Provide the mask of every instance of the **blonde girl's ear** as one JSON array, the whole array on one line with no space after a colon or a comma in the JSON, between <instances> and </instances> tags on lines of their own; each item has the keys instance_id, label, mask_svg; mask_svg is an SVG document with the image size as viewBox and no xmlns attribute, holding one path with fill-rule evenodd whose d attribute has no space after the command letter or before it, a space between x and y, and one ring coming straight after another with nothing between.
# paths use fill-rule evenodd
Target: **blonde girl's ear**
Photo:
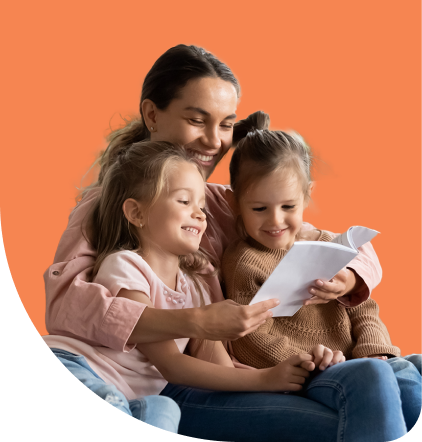
<instances>
[{"instance_id":1,"label":"blonde girl's ear","mask_svg":"<svg viewBox=\"0 0 422 442\"><path fill-rule=\"evenodd\" d=\"M141 204L134 199L130 198L125 200L122 208L125 216L128 221L132 224L137 227L143 227L144 223Z\"/></svg>"},{"instance_id":2,"label":"blonde girl's ear","mask_svg":"<svg viewBox=\"0 0 422 442\"><path fill-rule=\"evenodd\" d=\"M155 132L157 129L157 108L154 102L149 99L145 99L141 104L142 114L143 115L146 127L150 132Z\"/></svg>"}]
</instances>

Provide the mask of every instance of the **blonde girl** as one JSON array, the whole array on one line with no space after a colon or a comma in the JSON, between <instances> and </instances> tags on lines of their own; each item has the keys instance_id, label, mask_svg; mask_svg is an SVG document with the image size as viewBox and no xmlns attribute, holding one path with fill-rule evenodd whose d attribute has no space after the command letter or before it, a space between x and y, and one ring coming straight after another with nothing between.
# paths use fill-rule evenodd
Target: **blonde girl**
<instances>
[{"instance_id":1,"label":"blonde girl","mask_svg":"<svg viewBox=\"0 0 422 442\"><path fill-rule=\"evenodd\" d=\"M379 318L377 304L370 298L358 307L348 308L338 300L316 305L310 300L294 316L272 318L253 332L242 338L231 343L232 352L240 362L258 368L269 368L295 354L312 353L316 365L323 373L314 378L304 391L304 395L336 409L347 417L347 426L352 429L354 440L394 440L382 432L372 438L362 426L363 415L359 412L348 413L347 397L343 403L339 396L325 394L323 386L330 382L338 382L345 388L357 383L361 384L366 377L360 370L369 363L384 372L387 380L383 394L385 398L384 405L389 406L397 400L396 393L399 386L404 406L398 415L390 415L397 431L403 430L405 420L408 431L415 424L420 412L420 375L414 365L407 361L400 361L400 369L397 364L400 350L392 345L386 328ZM235 208L240 239L229 246L224 254L222 267L228 298L242 304L248 305L258 290L288 251L295 241L309 240L318 241L329 241L334 237L330 232L303 227L303 213L308 204L313 186L311 177L312 155L310 149L298 134L268 130L269 117L260 111L237 123L241 132L230 166L232 204ZM345 297L360 289L359 276L349 269L343 269L342 274L348 287ZM363 413L372 413L373 405L364 400L359 408ZM355 360L333 367L343 356ZM378 360L366 361L358 358L392 359L387 362ZM350 369L355 375L344 375ZM412 356L410 360L417 361L419 356ZM392 366L397 376L395 380ZM346 383L341 384L343 376ZM335 398L337 406L331 401Z\"/></svg>"}]
</instances>

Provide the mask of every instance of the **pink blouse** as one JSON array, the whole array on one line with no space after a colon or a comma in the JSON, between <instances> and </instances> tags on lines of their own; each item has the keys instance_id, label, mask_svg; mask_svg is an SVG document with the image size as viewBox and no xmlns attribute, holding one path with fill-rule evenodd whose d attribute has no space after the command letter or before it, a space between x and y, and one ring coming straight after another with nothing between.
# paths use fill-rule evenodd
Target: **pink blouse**
<instances>
[{"instance_id":1,"label":"pink blouse","mask_svg":"<svg viewBox=\"0 0 422 442\"><path fill-rule=\"evenodd\" d=\"M131 347L127 345L127 341L146 306L128 299L114 296L107 287L97 282L89 283L87 276L94 263L96 255L93 249L82 234L82 224L99 191L94 189L83 198L71 213L67 228L62 236L54 259L54 263L44 274L46 293L46 326L49 333L77 339L93 346L101 346L120 351L129 351ZM203 236L201 244L219 264L225 249L231 241L237 238L233 213L225 197L226 186L207 183L206 189L207 229ZM355 306L368 299L371 291L381 280L381 268L377 257L370 243L360 248L360 253L348 266L361 276L366 285L361 292L339 299L345 306ZM211 302L217 302L223 300L218 277L207 277L210 290ZM313 229L311 225L304 223L302 229Z\"/></svg>"}]
</instances>

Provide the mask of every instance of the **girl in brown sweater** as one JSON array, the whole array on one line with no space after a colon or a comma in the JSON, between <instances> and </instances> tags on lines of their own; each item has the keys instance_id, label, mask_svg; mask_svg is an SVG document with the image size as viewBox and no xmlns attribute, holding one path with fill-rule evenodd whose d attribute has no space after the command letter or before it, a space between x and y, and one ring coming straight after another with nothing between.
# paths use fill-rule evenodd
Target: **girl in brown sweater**
<instances>
[{"instance_id":1,"label":"girl in brown sweater","mask_svg":"<svg viewBox=\"0 0 422 442\"><path fill-rule=\"evenodd\" d=\"M268 130L269 116L261 112L256 112L237 124L240 135L230 165L230 173L232 193L230 197L237 216L237 226L241 238L227 248L223 258L222 267L227 297L241 304L248 305L256 293L295 241L309 240L316 241L330 241L334 235L329 232L318 230L309 230L303 222L303 212L309 201L313 185L311 177L312 156L309 148L298 134ZM347 308L347 298L361 289L361 280L357 273L347 268L334 278L342 278L346 285L344 296L333 301L327 300L325 304L314 304L312 297L294 316L272 318L253 332L231 343L232 352L241 363L257 368L271 367L295 354L311 353L321 372L345 359L374 358L386 361L394 370L401 392L404 415L408 429L412 428L418 417L421 409L421 397L420 354L400 359L400 349L392 345L387 329L379 317L379 309L375 300L369 299L356 307Z\"/></svg>"}]
</instances>

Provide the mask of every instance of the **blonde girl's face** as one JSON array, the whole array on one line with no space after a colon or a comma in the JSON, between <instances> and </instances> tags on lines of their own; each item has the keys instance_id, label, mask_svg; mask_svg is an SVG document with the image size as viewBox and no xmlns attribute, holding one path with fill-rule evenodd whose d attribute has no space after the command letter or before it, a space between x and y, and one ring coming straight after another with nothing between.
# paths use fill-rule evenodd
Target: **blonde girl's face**
<instances>
[{"instance_id":1,"label":"blonde girl's face","mask_svg":"<svg viewBox=\"0 0 422 442\"><path fill-rule=\"evenodd\" d=\"M146 216L145 225L141 232L143 243L147 245L146 249L151 252L156 251L161 254L184 255L197 251L203 234L206 228L206 217L204 213L205 203L205 184L202 177L195 165L185 162L181 162L173 165L167 173L167 184L155 204L151 207Z\"/></svg>"},{"instance_id":2,"label":"blonde girl's face","mask_svg":"<svg viewBox=\"0 0 422 442\"><path fill-rule=\"evenodd\" d=\"M239 209L247 234L261 244L271 249L289 249L293 244L302 226L303 214L306 203L301 182L294 171L284 170L279 170L251 184L244 194L239 198Z\"/></svg>"}]
</instances>

